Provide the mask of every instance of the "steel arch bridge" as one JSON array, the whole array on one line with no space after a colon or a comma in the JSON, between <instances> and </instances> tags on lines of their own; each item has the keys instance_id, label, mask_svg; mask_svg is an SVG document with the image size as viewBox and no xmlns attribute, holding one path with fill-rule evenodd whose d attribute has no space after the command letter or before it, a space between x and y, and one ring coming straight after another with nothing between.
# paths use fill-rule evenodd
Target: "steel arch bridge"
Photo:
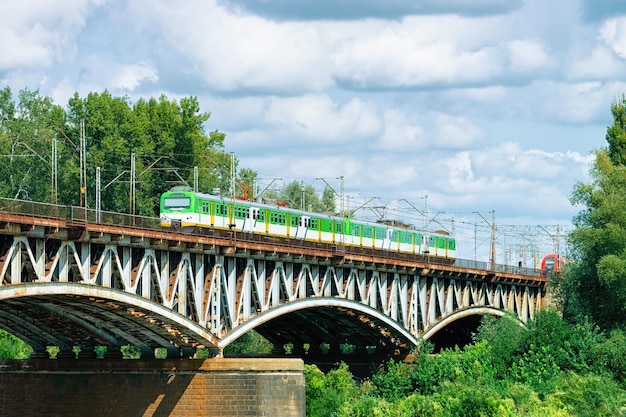
<instances>
[{"instance_id":1,"label":"steel arch bridge","mask_svg":"<svg viewBox=\"0 0 626 417\"><path fill-rule=\"evenodd\" d=\"M0 212L0 327L28 343L37 355L46 355L46 346L59 346L61 355L70 356L75 345L81 347L81 355L93 355L94 346L107 346L107 354L116 357L121 347L130 344L140 349L143 357L153 357L156 348L164 348L171 357L191 357L197 348L207 348L214 356L247 331L255 329L279 350L286 344L292 344L296 354L306 346L311 355L324 343L336 351L343 343L355 346L357 350L372 348L386 356L406 352L453 321L471 315L512 313L525 323L546 303L546 279L534 270L515 271L499 266L491 271L486 263L466 264L459 260L451 265L435 263L429 260L333 245L308 245L301 241L270 239L243 233L228 232L197 235L167 231L145 219L110 214L108 224L92 222L88 210L72 208L77 211L51 216Z\"/></svg>"}]
</instances>

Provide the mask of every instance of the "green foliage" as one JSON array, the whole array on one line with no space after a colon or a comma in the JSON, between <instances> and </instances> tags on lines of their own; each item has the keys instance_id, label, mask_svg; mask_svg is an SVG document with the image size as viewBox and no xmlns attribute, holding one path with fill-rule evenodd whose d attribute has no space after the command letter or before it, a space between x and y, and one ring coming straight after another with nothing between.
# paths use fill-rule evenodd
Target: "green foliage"
<instances>
[{"instance_id":1,"label":"green foliage","mask_svg":"<svg viewBox=\"0 0 626 417\"><path fill-rule=\"evenodd\" d=\"M388 401L396 401L411 394L414 390L413 383L411 379L411 370L407 364L403 362L397 362L391 359L387 364L385 371L379 372L372 376L372 381L376 388L376 394Z\"/></svg>"},{"instance_id":2,"label":"green foliage","mask_svg":"<svg viewBox=\"0 0 626 417\"><path fill-rule=\"evenodd\" d=\"M271 353L273 346L271 343L257 332L252 330L243 335L227 346L224 350L224 355L228 357L255 354L267 354Z\"/></svg>"},{"instance_id":3,"label":"green foliage","mask_svg":"<svg viewBox=\"0 0 626 417\"><path fill-rule=\"evenodd\" d=\"M559 298L566 318L574 322L588 316L604 330L626 326L626 280L622 279L626 270L626 129L625 121L626 109L626 98L623 94L620 101L615 101L611 107L614 121L613 125L607 128L606 140L609 146L595 151L596 159L590 171L591 183L576 183L571 198L572 203L585 208L574 218L575 229L569 236L572 260L564 275L557 281Z\"/></svg>"},{"instance_id":4,"label":"green foliage","mask_svg":"<svg viewBox=\"0 0 626 417\"><path fill-rule=\"evenodd\" d=\"M306 395L307 400L306 405L306 413L307 417L331 417L345 415L343 409L349 405L358 395L359 391L356 384L345 363L341 363L337 369L332 370L325 374L314 365L305 365Z\"/></svg>"},{"instance_id":5,"label":"green foliage","mask_svg":"<svg viewBox=\"0 0 626 417\"><path fill-rule=\"evenodd\" d=\"M66 110L52 102L52 98L39 96L38 91L21 90L15 100L10 89L6 87L0 91L0 197L27 199L42 202L55 202L65 205L81 205L85 200L88 207L95 208L96 167L100 167L101 183L101 208L106 211L129 212L134 203L129 199L130 188L131 154L135 154L135 213L150 216L158 215L158 196L175 184L193 185L194 167L198 167L198 183L200 191L229 190L231 157L223 151L225 135L216 130L206 133L204 126L211 115L201 112L198 100L192 97L171 101L165 97L141 99L133 103L126 97L114 97L107 91L100 93L89 93L85 98L76 94L70 99ZM80 167L81 121L84 121L86 188L81 190ZM56 143L57 177L56 188L53 181L53 142ZM254 178L249 172L246 177Z\"/></svg>"},{"instance_id":6,"label":"green foliage","mask_svg":"<svg viewBox=\"0 0 626 417\"><path fill-rule=\"evenodd\" d=\"M10 334L0 329L0 359L25 359L29 358L32 352L32 348L21 340Z\"/></svg>"},{"instance_id":7,"label":"green foliage","mask_svg":"<svg viewBox=\"0 0 626 417\"><path fill-rule=\"evenodd\" d=\"M486 341L490 347L491 351L492 364L496 374L502 376L506 375L521 349L524 339L526 331L522 326L518 318L510 314L498 318L491 316L485 316L482 321L477 333L474 338L477 341Z\"/></svg>"},{"instance_id":8,"label":"green foliage","mask_svg":"<svg viewBox=\"0 0 626 417\"><path fill-rule=\"evenodd\" d=\"M613 116L614 124L607 129L606 139L608 143L608 154L610 158L615 164L626 165L626 96L622 93L621 100L612 102L611 111Z\"/></svg>"},{"instance_id":9,"label":"green foliage","mask_svg":"<svg viewBox=\"0 0 626 417\"><path fill-rule=\"evenodd\" d=\"M599 372L606 371L618 382L622 384L626 384L626 334L622 329L618 329L611 332L610 336L592 347L591 355L594 361L595 369Z\"/></svg>"},{"instance_id":10,"label":"green foliage","mask_svg":"<svg viewBox=\"0 0 626 417\"><path fill-rule=\"evenodd\" d=\"M53 104L50 98L40 96L38 91L22 90L17 94L18 102L14 102L12 92L9 87L5 87L0 93L0 197L25 199L29 200L49 202L52 196L51 181L52 166L51 161L52 140L59 136L56 127L64 124L64 114L61 108Z\"/></svg>"},{"instance_id":11,"label":"green foliage","mask_svg":"<svg viewBox=\"0 0 626 417\"><path fill-rule=\"evenodd\" d=\"M597 417L626 415L626 392L614 381L607 377L598 375L587 375L583 376L572 373L567 373L557 380L555 391L547 396L546 403L551 404L552 408L559 408L567 411L567 415L578 416L597 416Z\"/></svg>"},{"instance_id":12,"label":"green foliage","mask_svg":"<svg viewBox=\"0 0 626 417\"><path fill-rule=\"evenodd\" d=\"M313 415L346 416L354 417L367 416L446 416L521 416L554 417L616 415L626 415L626 393L621 385L625 376L626 336L623 331L614 331L606 338L596 326L587 321L571 325L553 309L539 310L534 319L522 327L516 318L505 316L499 319L485 318L475 338L477 342L462 349L446 349L433 356L427 345L422 346L412 363L390 362L369 381L357 386L347 383L340 389L329 383L327 377L316 368L309 368L307 375L307 402L312 408Z\"/></svg>"},{"instance_id":13,"label":"green foliage","mask_svg":"<svg viewBox=\"0 0 626 417\"><path fill-rule=\"evenodd\" d=\"M125 346L121 346L120 350L122 354L122 358L125 359L140 359L141 357L141 350L138 348L134 346L130 345L123 345Z\"/></svg>"}]
</instances>

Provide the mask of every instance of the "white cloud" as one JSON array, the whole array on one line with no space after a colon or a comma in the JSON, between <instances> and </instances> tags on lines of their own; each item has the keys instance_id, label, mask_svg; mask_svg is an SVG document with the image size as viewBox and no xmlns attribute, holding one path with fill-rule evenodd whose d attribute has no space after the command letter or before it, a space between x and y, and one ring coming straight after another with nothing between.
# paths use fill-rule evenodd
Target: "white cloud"
<instances>
[{"instance_id":1,"label":"white cloud","mask_svg":"<svg viewBox=\"0 0 626 417\"><path fill-rule=\"evenodd\" d=\"M426 145L426 135L422 126L415 122L410 121L404 113L396 109L390 109L385 112L383 117L384 129L379 139L381 148L392 152L415 151L423 150Z\"/></svg>"},{"instance_id":2,"label":"white cloud","mask_svg":"<svg viewBox=\"0 0 626 417\"><path fill-rule=\"evenodd\" d=\"M478 82L498 75L502 68L502 62L497 45L493 42L481 43L473 41L468 44L467 38L463 38L464 32L478 33L478 25L474 26L469 20L452 17L442 17L437 19L427 18L417 18L405 19L400 22L391 22L382 27L374 24L373 31L367 30L364 34L354 38L346 37L341 44L338 52L333 57L338 78L363 88L385 86L390 88L444 84L460 84Z\"/></svg>"},{"instance_id":3,"label":"white cloud","mask_svg":"<svg viewBox=\"0 0 626 417\"><path fill-rule=\"evenodd\" d=\"M62 1L31 0L19 2L0 2L0 15L3 21L0 31L0 69L31 68L49 67L54 61L73 56L76 48L76 38L84 26L87 12L91 6L100 5L101 1L82 0Z\"/></svg>"},{"instance_id":4,"label":"white cloud","mask_svg":"<svg viewBox=\"0 0 626 417\"><path fill-rule=\"evenodd\" d=\"M576 81L607 80L618 78L624 73L626 66L613 52L610 48L605 45L596 45L588 56L580 58L574 59L570 62L566 63L564 70L569 79Z\"/></svg>"},{"instance_id":5,"label":"white cloud","mask_svg":"<svg viewBox=\"0 0 626 417\"><path fill-rule=\"evenodd\" d=\"M521 40L514 40L507 43L512 72L526 73L536 71L552 64L550 57L548 53L540 42Z\"/></svg>"},{"instance_id":6,"label":"white cloud","mask_svg":"<svg viewBox=\"0 0 626 417\"><path fill-rule=\"evenodd\" d=\"M606 20L599 30L599 36L616 54L622 58L626 58L626 17L616 17Z\"/></svg>"},{"instance_id":7,"label":"white cloud","mask_svg":"<svg viewBox=\"0 0 626 417\"><path fill-rule=\"evenodd\" d=\"M320 44L321 37L316 26L303 23L292 22L278 23L254 16L241 13L232 13L212 1L203 3L185 2L172 5L162 3L155 5L151 1L132 4L136 14L146 8L151 12L140 16L141 24L150 32L156 31L156 35L165 45L190 60L192 64L188 69L200 75L211 88L220 91L229 91L243 89L290 92L299 91L317 91L334 84L325 67L327 50Z\"/></svg>"},{"instance_id":8,"label":"white cloud","mask_svg":"<svg viewBox=\"0 0 626 417\"><path fill-rule=\"evenodd\" d=\"M435 126L435 134L433 135L437 148L446 148L450 149L470 147L474 142L484 136L482 129L469 120L464 117L445 114L434 114Z\"/></svg>"},{"instance_id":9,"label":"white cloud","mask_svg":"<svg viewBox=\"0 0 626 417\"><path fill-rule=\"evenodd\" d=\"M120 65L113 65L111 69L113 72L110 82L112 87L124 91L132 91L145 81L152 82L158 81L157 69L149 63L144 62L140 62L136 64Z\"/></svg>"},{"instance_id":10,"label":"white cloud","mask_svg":"<svg viewBox=\"0 0 626 417\"><path fill-rule=\"evenodd\" d=\"M306 95L298 98L281 98L275 97L269 100L269 104L266 119L271 125L281 130L283 134L304 138L320 143L343 143L351 139L371 137L380 130L380 121L373 106L369 103L354 99L342 105L335 102L327 95Z\"/></svg>"}]
</instances>

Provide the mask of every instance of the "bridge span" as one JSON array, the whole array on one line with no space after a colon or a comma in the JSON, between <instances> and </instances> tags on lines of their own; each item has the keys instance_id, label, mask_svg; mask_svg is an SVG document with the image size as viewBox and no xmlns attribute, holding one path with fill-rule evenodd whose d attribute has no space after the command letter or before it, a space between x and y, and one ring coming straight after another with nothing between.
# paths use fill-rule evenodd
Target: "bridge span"
<instances>
[{"instance_id":1,"label":"bridge span","mask_svg":"<svg viewBox=\"0 0 626 417\"><path fill-rule=\"evenodd\" d=\"M175 231L162 229L157 219L110 213L98 213L86 209L0 199L0 327L30 344L36 357L47 357L46 346L59 346L61 356L73 357L73 347L81 347L80 357L94 357L94 346L107 346L107 356L119 358L121 346L131 345L140 349L143 357L152 359L156 348L166 348L169 357L191 357L197 348L208 348L212 356L220 356L224 348L246 332L254 329L275 345L275 354L283 354L283 346L291 344L294 355L316 356L324 346L334 353L343 345L353 346L357 352L373 351L386 356L406 354L422 340L430 338L455 321L487 314L501 315L510 312L526 323L546 302L547 281L538 270L457 259L454 263L359 247L319 244L292 239L282 239L231 231Z\"/></svg>"}]
</instances>

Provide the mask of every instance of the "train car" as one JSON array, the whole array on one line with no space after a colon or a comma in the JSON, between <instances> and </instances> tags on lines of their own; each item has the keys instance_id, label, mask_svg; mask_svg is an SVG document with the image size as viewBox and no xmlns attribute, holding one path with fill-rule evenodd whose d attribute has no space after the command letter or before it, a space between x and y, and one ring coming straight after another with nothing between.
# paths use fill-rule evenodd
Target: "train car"
<instances>
[{"instance_id":1,"label":"train car","mask_svg":"<svg viewBox=\"0 0 626 417\"><path fill-rule=\"evenodd\" d=\"M293 209L280 205L269 205L246 200L236 200L208 194L196 193L185 187L178 187L162 194L160 201L160 221L162 226L183 229L195 227L231 230L288 238L293 238L325 243L364 247L380 250L446 258L451 260L455 258L456 244L454 238L443 232L430 233L392 224L370 222Z\"/></svg>"},{"instance_id":2,"label":"train car","mask_svg":"<svg viewBox=\"0 0 626 417\"><path fill-rule=\"evenodd\" d=\"M177 188L162 194L160 202L160 221L162 226L184 229L190 227L211 228L225 230L234 230L280 237L287 237L333 243L337 230L342 230L337 225L334 217L318 213L308 213L278 205L274 206L243 200L236 200L208 194L196 193L185 188Z\"/></svg>"},{"instance_id":3,"label":"train car","mask_svg":"<svg viewBox=\"0 0 626 417\"><path fill-rule=\"evenodd\" d=\"M540 267L542 276L546 276L552 274L557 274L561 272L563 267L563 258L556 254L547 254L541 261Z\"/></svg>"}]
</instances>

